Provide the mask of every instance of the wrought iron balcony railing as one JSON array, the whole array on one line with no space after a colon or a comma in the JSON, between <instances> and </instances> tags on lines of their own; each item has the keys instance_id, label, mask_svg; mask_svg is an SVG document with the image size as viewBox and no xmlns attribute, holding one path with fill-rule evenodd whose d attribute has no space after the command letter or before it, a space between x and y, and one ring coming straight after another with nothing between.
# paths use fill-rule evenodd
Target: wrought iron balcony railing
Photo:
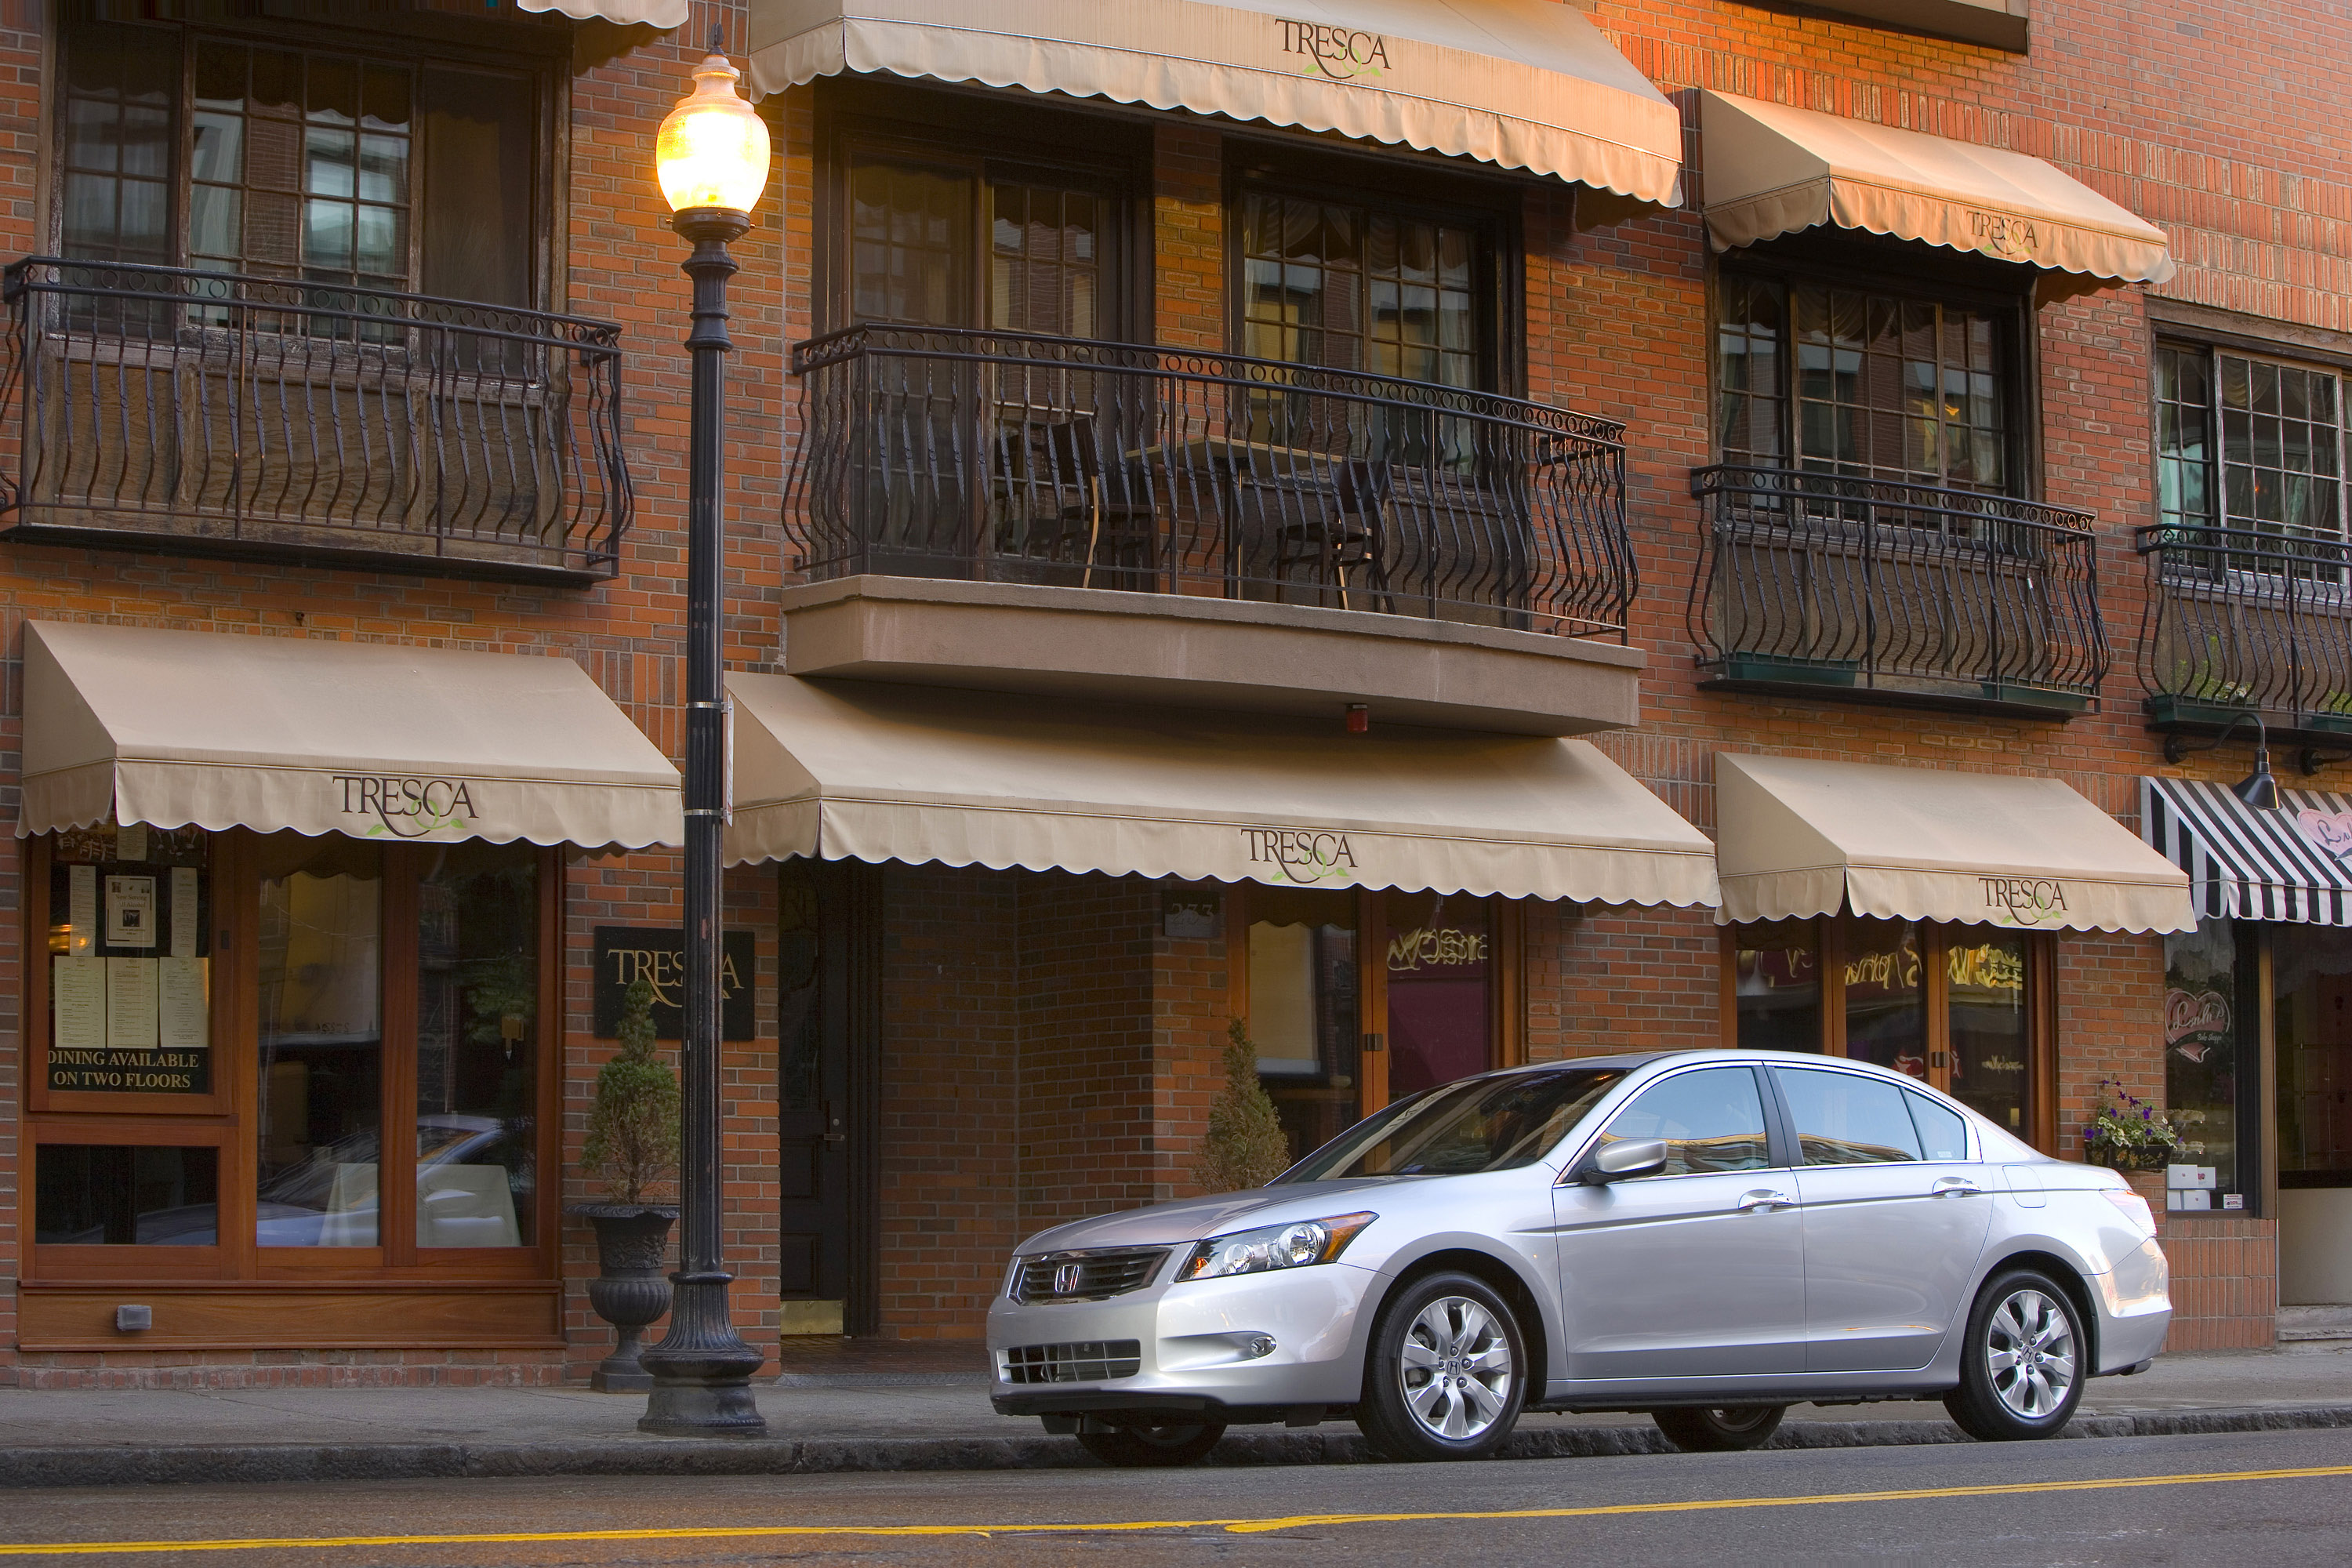
<instances>
[{"instance_id":1,"label":"wrought iron balcony railing","mask_svg":"<svg viewBox=\"0 0 2352 1568\"><path fill-rule=\"evenodd\" d=\"M2338 537L2295 537L2279 531L2152 525L2136 531L2136 548L2148 566L2148 589L2138 647L2139 671L2153 718L2164 724L2221 724L2249 710L2267 715L2277 729L2352 735L2352 544Z\"/></svg>"},{"instance_id":2,"label":"wrought iron balcony railing","mask_svg":"<svg viewBox=\"0 0 2352 1568\"><path fill-rule=\"evenodd\" d=\"M801 380L802 436L787 489L786 518L806 571L818 579L860 573L973 579L1301 603L1621 639L1637 580L1624 525L1622 426L1526 401L1449 387L1204 353L996 332L866 326L801 343L792 367Z\"/></svg>"},{"instance_id":3,"label":"wrought iron balcony railing","mask_svg":"<svg viewBox=\"0 0 2352 1568\"><path fill-rule=\"evenodd\" d=\"M1720 466L1693 471L1692 493L1708 502L1702 560L1688 605L1688 630L1715 678L1727 683L1843 689L1900 700L1957 700L2068 712L2095 704L2111 656L2097 595L2095 537L2089 514L1995 495L1777 468Z\"/></svg>"},{"instance_id":4,"label":"wrought iron balcony railing","mask_svg":"<svg viewBox=\"0 0 2352 1568\"><path fill-rule=\"evenodd\" d=\"M7 268L0 295L13 310L0 408L14 407L16 453L0 489L11 537L205 552L261 552L433 570L581 580L612 575L632 506L619 437L619 327L552 314L343 286L146 266L30 258Z\"/></svg>"}]
</instances>

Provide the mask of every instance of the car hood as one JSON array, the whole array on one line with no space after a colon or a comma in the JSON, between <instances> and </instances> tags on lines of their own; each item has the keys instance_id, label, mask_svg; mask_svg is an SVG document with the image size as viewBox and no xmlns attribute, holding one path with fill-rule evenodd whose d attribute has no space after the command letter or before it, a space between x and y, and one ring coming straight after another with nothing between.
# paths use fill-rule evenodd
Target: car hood
<instances>
[{"instance_id":1,"label":"car hood","mask_svg":"<svg viewBox=\"0 0 2352 1568\"><path fill-rule=\"evenodd\" d=\"M1034 1235L1016 1249L1022 1254L1125 1246L1171 1244L1200 1239L1238 1229L1349 1212L1365 1205L1349 1195L1386 1185L1390 1178L1366 1178L1290 1184L1176 1201L1066 1224Z\"/></svg>"}]
</instances>

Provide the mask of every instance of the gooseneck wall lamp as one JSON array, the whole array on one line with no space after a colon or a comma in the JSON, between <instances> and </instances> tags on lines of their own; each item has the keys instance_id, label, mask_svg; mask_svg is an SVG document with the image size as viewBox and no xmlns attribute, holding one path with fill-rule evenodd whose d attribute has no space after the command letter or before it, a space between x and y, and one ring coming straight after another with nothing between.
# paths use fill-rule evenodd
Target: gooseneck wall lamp
<instances>
[{"instance_id":1,"label":"gooseneck wall lamp","mask_svg":"<svg viewBox=\"0 0 2352 1568\"><path fill-rule=\"evenodd\" d=\"M746 232L769 174L768 129L736 89L739 74L722 55L715 27L709 54L693 72L693 88L664 121L657 134L655 163L675 230L694 247L681 267L692 280L691 377L688 475L684 909L685 947L679 1257L667 1335L641 1358L653 1381L641 1430L671 1435L756 1436L765 1430L749 1384L763 1358L740 1337L731 1321L723 1243L723 1180L719 1105L721 838L727 811L726 728L730 719L722 688L721 610L723 549L721 447L728 279L738 268L726 247Z\"/></svg>"},{"instance_id":2,"label":"gooseneck wall lamp","mask_svg":"<svg viewBox=\"0 0 2352 1568\"><path fill-rule=\"evenodd\" d=\"M2238 728L2251 721L2256 730L2255 772L2231 787L2231 794L2252 810L2277 811L2283 803L2280 789L2271 768L2265 723L2258 713L2248 711L2234 717L2212 742L2198 746L2187 745L2177 732L2167 734L2163 752L2166 762L2176 764L2190 754L2213 750L2224 743Z\"/></svg>"}]
</instances>

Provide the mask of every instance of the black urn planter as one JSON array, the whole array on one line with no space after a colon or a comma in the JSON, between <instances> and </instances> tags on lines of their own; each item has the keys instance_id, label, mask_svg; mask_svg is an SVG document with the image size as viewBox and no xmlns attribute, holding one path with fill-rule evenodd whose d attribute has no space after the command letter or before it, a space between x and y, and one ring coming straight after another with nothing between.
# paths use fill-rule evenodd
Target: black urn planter
<instances>
[{"instance_id":1,"label":"black urn planter","mask_svg":"<svg viewBox=\"0 0 2352 1568\"><path fill-rule=\"evenodd\" d=\"M592 1374L591 1388L602 1392L643 1392L652 1387L652 1377L639 1363L643 1330L670 1309L672 1287L664 1271L667 1236L678 1214L676 1206L642 1204L574 1205L566 1212L590 1219L597 1236L600 1274L587 1284L590 1302L599 1316L616 1329L616 1347Z\"/></svg>"}]
</instances>

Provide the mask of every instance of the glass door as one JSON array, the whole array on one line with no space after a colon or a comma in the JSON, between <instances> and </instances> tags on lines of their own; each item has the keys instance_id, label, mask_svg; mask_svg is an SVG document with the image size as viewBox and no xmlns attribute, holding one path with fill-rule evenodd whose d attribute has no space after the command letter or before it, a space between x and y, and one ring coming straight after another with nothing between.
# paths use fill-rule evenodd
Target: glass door
<instances>
[{"instance_id":1,"label":"glass door","mask_svg":"<svg viewBox=\"0 0 2352 1568\"><path fill-rule=\"evenodd\" d=\"M1245 950L1248 1026L1257 1052L1261 1084L1273 1101L1295 1161L1332 1139L1365 1114L1358 950L1359 894L1348 892L1251 887L1245 890L1248 921Z\"/></svg>"},{"instance_id":2,"label":"glass door","mask_svg":"<svg viewBox=\"0 0 2352 1568\"><path fill-rule=\"evenodd\" d=\"M922 328L1093 340L1100 335L1113 268L1108 263L1112 197L1083 184L924 150L857 149L848 156L845 323L898 328L902 353L871 358L852 424L859 437L852 467L861 496L854 508L872 570L930 576L999 576L1001 558L1053 562L1096 542L1101 463L1092 374L1017 342L921 337Z\"/></svg>"},{"instance_id":3,"label":"glass door","mask_svg":"<svg viewBox=\"0 0 2352 1568\"><path fill-rule=\"evenodd\" d=\"M1496 935L1487 900L1459 895L1391 892L1382 896L1388 1099L1392 1099L1486 1070L1494 1063Z\"/></svg>"}]
</instances>

